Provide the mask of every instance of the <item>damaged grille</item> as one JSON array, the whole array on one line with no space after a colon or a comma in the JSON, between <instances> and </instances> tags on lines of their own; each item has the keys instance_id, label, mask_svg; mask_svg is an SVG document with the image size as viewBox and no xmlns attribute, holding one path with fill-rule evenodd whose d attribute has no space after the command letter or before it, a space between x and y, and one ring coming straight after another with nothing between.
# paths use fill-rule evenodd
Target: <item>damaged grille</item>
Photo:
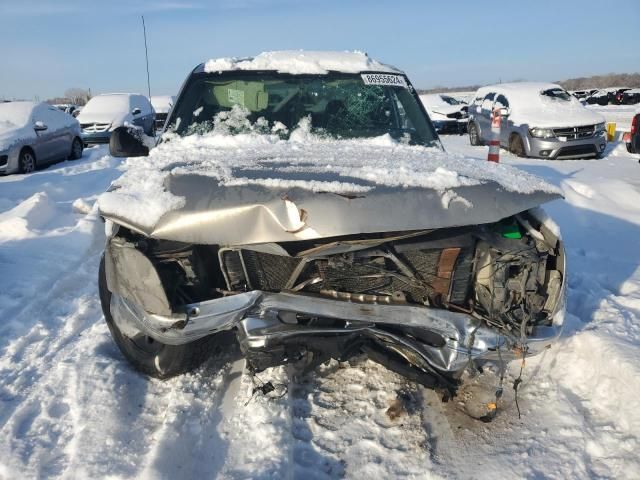
<instances>
[{"instance_id":1,"label":"damaged grille","mask_svg":"<svg viewBox=\"0 0 640 480\"><path fill-rule=\"evenodd\" d=\"M254 289L274 292L286 290L303 291L332 296L336 298L361 299L365 301L408 302L429 305L440 305L448 303L464 305L469 297L474 252L473 248L415 249L398 253L389 248L379 248L317 258L300 258L283 256L243 249L221 251L220 258L229 290L250 290Z\"/></svg>"},{"instance_id":2,"label":"damaged grille","mask_svg":"<svg viewBox=\"0 0 640 480\"><path fill-rule=\"evenodd\" d=\"M282 255L247 249L221 249L219 253L220 264L230 292L254 290L313 294L340 300L376 304L411 304L466 312L516 338L522 332L528 334L532 326L548 322L558 301L563 281L556 246L527 235L516 223L508 221L490 226L434 231L415 236L401 237L391 240L365 238L328 241L323 245L305 243L306 251Z\"/></svg>"}]
</instances>

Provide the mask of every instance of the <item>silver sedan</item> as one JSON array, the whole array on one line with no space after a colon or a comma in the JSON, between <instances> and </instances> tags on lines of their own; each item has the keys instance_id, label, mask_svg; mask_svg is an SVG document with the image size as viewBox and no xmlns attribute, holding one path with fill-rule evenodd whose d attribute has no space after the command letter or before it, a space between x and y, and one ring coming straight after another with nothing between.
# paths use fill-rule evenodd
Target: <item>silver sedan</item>
<instances>
[{"instance_id":1,"label":"silver sedan","mask_svg":"<svg viewBox=\"0 0 640 480\"><path fill-rule=\"evenodd\" d=\"M8 102L0 104L0 174L17 173L29 173L35 170L38 166L66 159L76 159L81 158L83 149L80 126L77 120L70 115L46 103L24 102Z\"/></svg>"}]
</instances>

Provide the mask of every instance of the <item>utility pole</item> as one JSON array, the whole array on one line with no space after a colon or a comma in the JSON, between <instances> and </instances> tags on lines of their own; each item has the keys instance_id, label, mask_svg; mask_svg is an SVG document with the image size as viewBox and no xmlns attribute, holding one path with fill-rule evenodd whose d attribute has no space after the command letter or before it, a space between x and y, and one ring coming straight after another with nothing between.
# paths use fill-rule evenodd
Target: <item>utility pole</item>
<instances>
[{"instance_id":1,"label":"utility pole","mask_svg":"<svg viewBox=\"0 0 640 480\"><path fill-rule=\"evenodd\" d=\"M149 67L148 56L147 40L146 35L146 28L144 20L144 16L141 16L142 20L144 39L145 48L146 66L147 77L148 91L148 96L151 100L150 83Z\"/></svg>"}]
</instances>

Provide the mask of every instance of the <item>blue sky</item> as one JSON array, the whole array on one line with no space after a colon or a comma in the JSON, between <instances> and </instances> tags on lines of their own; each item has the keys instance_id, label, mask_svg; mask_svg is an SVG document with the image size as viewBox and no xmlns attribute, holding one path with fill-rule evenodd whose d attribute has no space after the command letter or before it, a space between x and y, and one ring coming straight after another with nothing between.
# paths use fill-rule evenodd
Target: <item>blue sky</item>
<instances>
[{"instance_id":1,"label":"blue sky","mask_svg":"<svg viewBox=\"0 0 640 480\"><path fill-rule=\"evenodd\" d=\"M611 6L602 0L521 2L513 1L426 1L250 0L177 1L127 0L95 1L85 0L0 0L0 98L45 98L60 95L69 87L91 88L92 92L125 91L147 92L143 42L140 15L144 13L148 36L152 94L174 94L192 67L211 57L252 55L266 50L286 49L361 50L382 61L404 69L417 87L454 86L514 80L553 80L604 73L640 71L640 50L637 46L640 29L640 2L632 0Z\"/></svg>"}]
</instances>

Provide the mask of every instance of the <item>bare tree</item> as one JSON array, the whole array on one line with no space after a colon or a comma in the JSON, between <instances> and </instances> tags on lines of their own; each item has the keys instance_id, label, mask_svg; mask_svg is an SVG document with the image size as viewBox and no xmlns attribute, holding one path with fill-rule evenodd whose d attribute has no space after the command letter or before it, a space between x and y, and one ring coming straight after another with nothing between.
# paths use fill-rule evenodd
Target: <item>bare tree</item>
<instances>
[{"instance_id":1,"label":"bare tree","mask_svg":"<svg viewBox=\"0 0 640 480\"><path fill-rule=\"evenodd\" d=\"M82 106L86 104L91 97L90 89L74 88L76 87L67 89L64 93L64 96L69 99L70 103Z\"/></svg>"}]
</instances>

